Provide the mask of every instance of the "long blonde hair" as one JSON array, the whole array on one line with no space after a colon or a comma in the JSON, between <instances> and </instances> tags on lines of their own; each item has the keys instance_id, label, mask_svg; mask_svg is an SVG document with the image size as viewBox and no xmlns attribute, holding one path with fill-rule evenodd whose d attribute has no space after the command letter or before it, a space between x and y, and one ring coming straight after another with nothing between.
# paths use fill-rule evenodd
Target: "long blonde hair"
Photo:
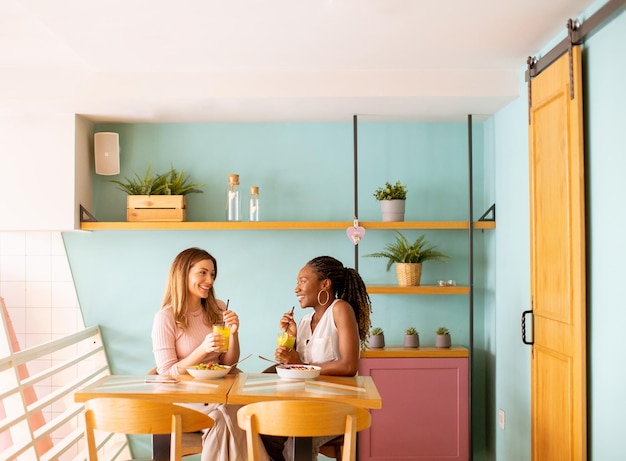
<instances>
[{"instance_id":1,"label":"long blonde hair","mask_svg":"<svg viewBox=\"0 0 626 461\"><path fill-rule=\"evenodd\" d=\"M193 247L185 250L178 254L172 263L169 273L161 309L171 307L173 311L175 322L181 328L185 329L189 326L189 321L187 313L188 309L188 285L189 273L192 267L200 261L209 259L213 262L215 271L215 279L217 276L217 261L213 256L203 249ZM213 287L211 287L207 298L201 299L202 308L204 312L203 318L207 325L212 325L221 321L222 317L222 311L218 305Z\"/></svg>"}]
</instances>

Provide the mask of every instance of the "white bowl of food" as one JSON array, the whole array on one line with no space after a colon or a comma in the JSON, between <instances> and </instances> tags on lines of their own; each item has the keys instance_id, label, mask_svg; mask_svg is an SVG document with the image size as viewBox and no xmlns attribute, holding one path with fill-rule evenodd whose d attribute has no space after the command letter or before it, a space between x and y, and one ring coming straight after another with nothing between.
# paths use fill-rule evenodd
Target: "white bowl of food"
<instances>
[{"instance_id":1,"label":"white bowl of food","mask_svg":"<svg viewBox=\"0 0 626 461\"><path fill-rule=\"evenodd\" d=\"M280 365L276 367L276 371L279 376L283 379L313 379L317 378L320 374L321 367L310 365L293 365Z\"/></svg>"},{"instance_id":2,"label":"white bowl of food","mask_svg":"<svg viewBox=\"0 0 626 461\"><path fill-rule=\"evenodd\" d=\"M187 372L195 378L198 379L217 379L223 377L230 372L231 368L230 366L210 362L206 364L203 363L187 368Z\"/></svg>"}]
</instances>

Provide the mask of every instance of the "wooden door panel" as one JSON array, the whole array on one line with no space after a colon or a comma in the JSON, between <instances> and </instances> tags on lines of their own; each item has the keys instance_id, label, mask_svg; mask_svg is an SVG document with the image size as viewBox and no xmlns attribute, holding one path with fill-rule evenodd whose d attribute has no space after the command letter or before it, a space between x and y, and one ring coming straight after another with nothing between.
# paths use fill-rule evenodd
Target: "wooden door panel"
<instances>
[{"instance_id":1,"label":"wooden door panel","mask_svg":"<svg viewBox=\"0 0 626 461\"><path fill-rule=\"evenodd\" d=\"M532 456L534 461L556 460L586 460L586 316L585 293L584 168L580 48L573 47L573 66L574 98L570 98L570 65L568 56L564 55L531 82L532 106L529 130L531 217L531 296L534 321L533 336L534 342L531 361L531 410Z\"/></svg>"},{"instance_id":2,"label":"wooden door panel","mask_svg":"<svg viewBox=\"0 0 626 461\"><path fill-rule=\"evenodd\" d=\"M532 159L536 165L535 186L538 200L534 209L535 219L535 251L544 257L536 259L535 271L542 276L536 279L535 313L557 320L568 321L570 300L563 298L562 294L569 292L569 271L571 256L569 249L569 239L562 237L568 235L569 220L567 210L569 206L566 172L559 166L567 163L566 152L563 146L567 144L566 122L560 109L563 104L559 99L570 97L563 92L535 109L533 122L543 126L551 126L557 128L547 133L541 132L534 151L539 158ZM549 151L552 155L543 155Z\"/></svg>"},{"instance_id":3,"label":"wooden door panel","mask_svg":"<svg viewBox=\"0 0 626 461\"><path fill-rule=\"evenodd\" d=\"M541 437L537 437L537 453L541 453L541 460L572 460L572 430L562 430L569 427L573 414L571 393L559 391L562 389L571 389L573 384L571 360L566 356L555 353L551 350L537 346L534 351L537 368L542 371L537 377L536 384L538 388L544 390L535 396L536 400L536 412L542 415L540 426Z\"/></svg>"}]
</instances>

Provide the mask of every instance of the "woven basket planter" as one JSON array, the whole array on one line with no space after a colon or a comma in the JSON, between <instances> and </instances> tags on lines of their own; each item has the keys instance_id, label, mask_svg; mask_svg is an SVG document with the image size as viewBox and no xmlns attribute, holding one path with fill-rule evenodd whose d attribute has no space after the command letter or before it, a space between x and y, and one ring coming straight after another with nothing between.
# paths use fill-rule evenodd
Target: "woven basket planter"
<instances>
[{"instance_id":1,"label":"woven basket planter","mask_svg":"<svg viewBox=\"0 0 626 461\"><path fill-rule=\"evenodd\" d=\"M422 263L396 263L396 269L398 281L399 286L419 286L421 277L422 269Z\"/></svg>"}]
</instances>

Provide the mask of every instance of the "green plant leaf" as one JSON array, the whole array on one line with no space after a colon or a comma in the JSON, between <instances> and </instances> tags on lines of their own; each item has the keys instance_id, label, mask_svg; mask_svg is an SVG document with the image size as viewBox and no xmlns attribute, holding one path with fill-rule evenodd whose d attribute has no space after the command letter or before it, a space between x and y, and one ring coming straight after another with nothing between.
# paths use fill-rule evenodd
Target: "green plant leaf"
<instances>
[{"instance_id":1,"label":"green plant leaf","mask_svg":"<svg viewBox=\"0 0 626 461\"><path fill-rule=\"evenodd\" d=\"M439 251L433 246L428 246L428 242L425 239L425 235L420 235L412 244L400 231L395 231L397 235L395 241L386 245L383 251L364 255L365 257L388 258L386 269L388 271L394 263L421 263L430 260L445 261L451 257Z\"/></svg>"},{"instance_id":2,"label":"green plant leaf","mask_svg":"<svg viewBox=\"0 0 626 461\"><path fill-rule=\"evenodd\" d=\"M393 185L388 182L386 182L384 187L380 187L376 189L373 195L377 200L406 200L407 189L405 185L403 185L399 180Z\"/></svg>"},{"instance_id":3,"label":"green plant leaf","mask_svg":"<svg viewBox=\"0 0 626 461\"><path fill-rule=\"evenodd\" d=\"M185 175L183 169L179 172L172 166L168 172L161 174L152 174L152 165L149 165L143 177L134 171L134 178L125 177L125 182L114 180L108 181L117 185L119 189L130 195L186 195L192 193L203 193L200 189L205 184L192 183L188 183L189 177Z\"/></svg>"}]
</instances>

